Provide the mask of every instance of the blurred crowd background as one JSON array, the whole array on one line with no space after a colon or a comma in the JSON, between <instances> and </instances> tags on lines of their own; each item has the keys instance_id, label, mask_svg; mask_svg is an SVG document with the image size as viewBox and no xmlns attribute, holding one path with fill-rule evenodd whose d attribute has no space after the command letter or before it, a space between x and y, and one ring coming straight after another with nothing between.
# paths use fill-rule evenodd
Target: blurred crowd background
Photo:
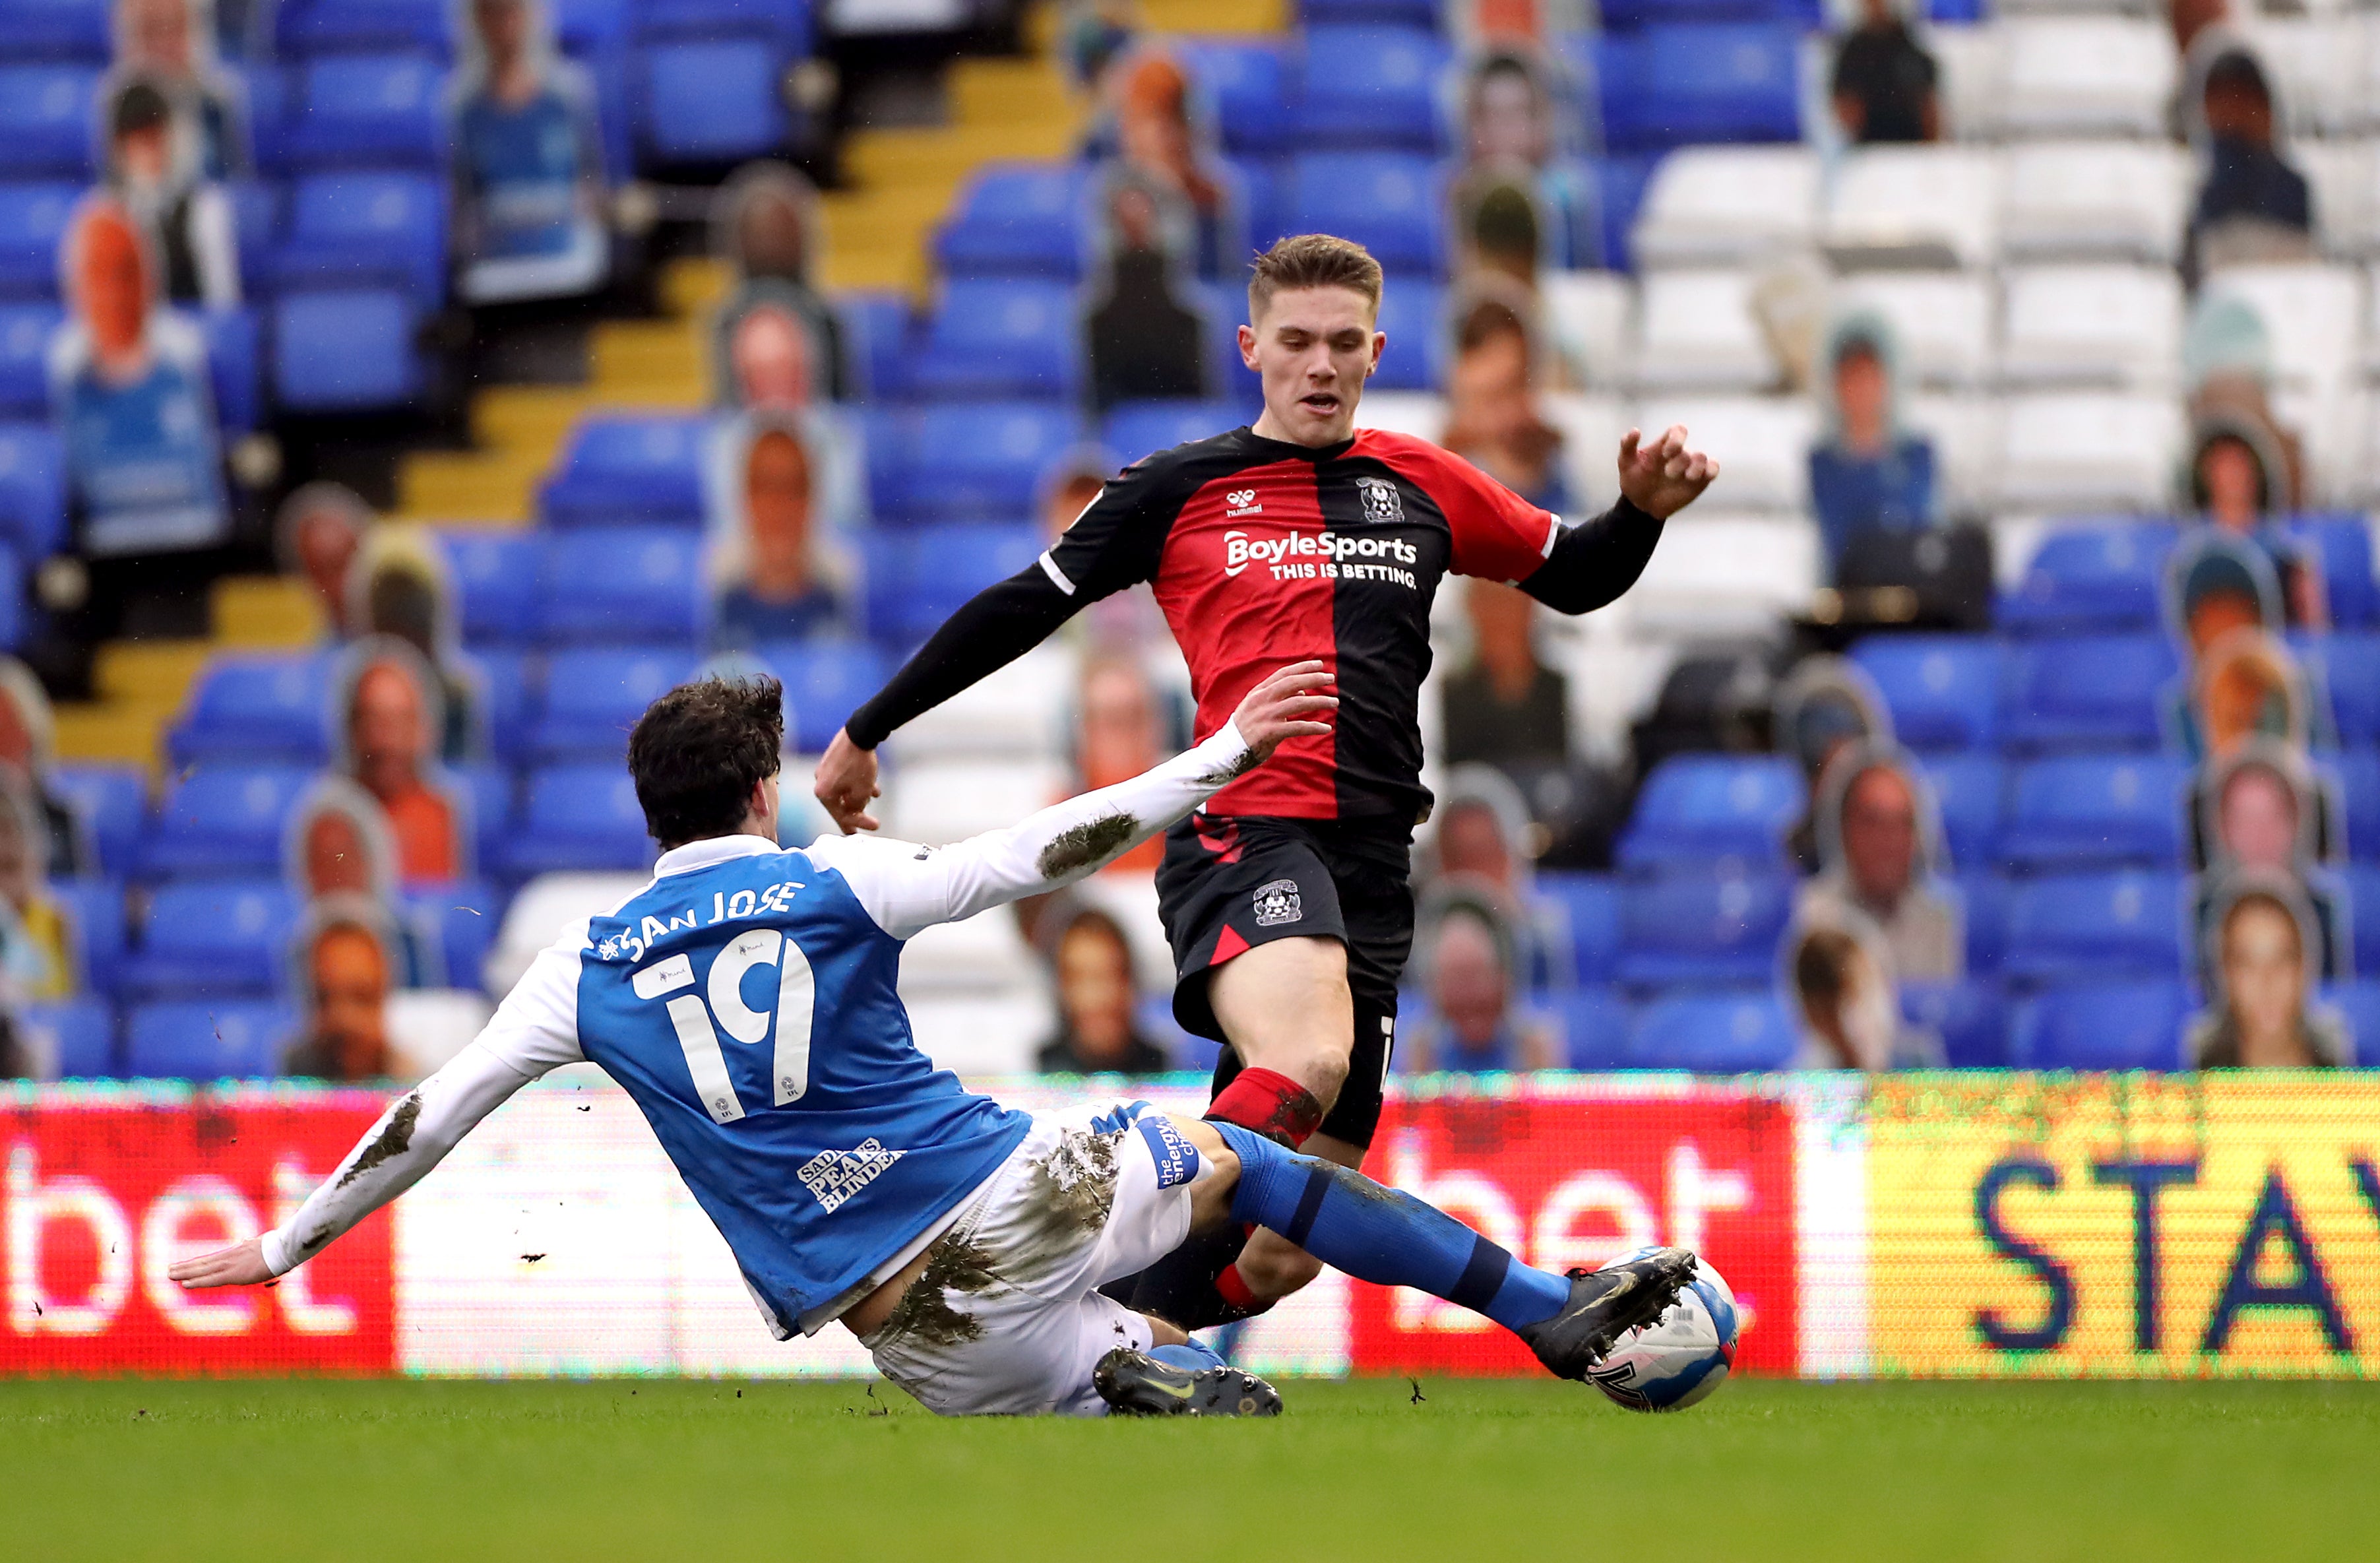
<instances>
[{"instance_id":1,"label":"blurred crowd background","mask_svg":"<svg viewBox=\"0 0 2380 1563\"><path fill-rule=\"evenodd\" d=\"M1621 433L1682 421L1725 470L1620 604L1565 621L1500 584L1449 581L1423 713L1438 807L1415 840L1420 930L1395 1051L1399 1069L2349 1066L2379 1044L2380 915L2380 602L2367 507L2379 495L2380 12L2336 3L1735 0L1250 0L807 5L804 0L0 0L0 961L10 1071L42 1076L419 1075L461 1046L555 927L634 888L652 854L619 759L642 705L698 670L770 670L788 686L787 843L830 827L806 805L809 757L952 607L1034 557L1125 463L1254 418L1257 388L1233 350L1246 256L1284 232L1339 232L1384 261L1389 351L1358 421L1431 438L1572 519L1609 504ZM1152 600L1130 592L888 745L887 830L945 842L1142 770L1189 741L1187 678ZM1074 892L920 938L903 979L927 1050L961 1069L1160 1072L1212 1060L1172 1023L1148 848Z\"/></svg>"}]
</instances>

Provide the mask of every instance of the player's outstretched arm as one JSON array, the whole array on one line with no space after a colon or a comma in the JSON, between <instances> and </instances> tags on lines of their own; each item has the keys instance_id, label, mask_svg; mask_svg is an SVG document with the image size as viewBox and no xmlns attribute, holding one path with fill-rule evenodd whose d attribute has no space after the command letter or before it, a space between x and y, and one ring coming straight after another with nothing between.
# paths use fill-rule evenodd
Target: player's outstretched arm
<instances>
[{"instance_id":1,"label":"player's outstretched arm","mask_svg":"<svg viewBox=\"0 0 2380 1563\"><path fill-rule=\"evenodd\" d=\"M1264 762L1291 737L1327 735L1338 701L1329 690L1333 677L1316 660L1293 665L1269 677L1246 696L1230 723L1194 749L1129 781L1070 799L1014 825L935 850L869 836L825 837L807 849L813 861L842 873L871 916L889 933L905 939L938 922L959 921L997 905L1072 885L1184 818L1221 788Z\"/></svg>"},{"instance_id":2,"label":"player's outstretched arm","mask_svg":"<svg viewBox=\"0 0 2380 1563\"><path fill-rule=\"evenodd\" d=\"M1618 599L1636 582L1651 557L1668 519L1699 496L1718 475L1717 459L1688 447L1686 429L1675 424L1649 443L1633 428L1621 442L1618 467L1622 497L1609 510L1589 521L1565 531L1553 542L1543 566L1519 582L1524 591L1558 612L1573 615L1594 611Z\"/></svg>"},{"instance_id":3,"label":"player's outstretched arm","mask_svg":"<svg viewBox=\"0 0 2380 1563\"><path fill-rule=\"evenodd\" d=\"M176 1263L168 1276L188 1289L261 1283L282 1275L317 1253L370 1213L419 1181L478 1123L532 1078L476 1041L448 1064L393 1104L338 1166L286 1223L245 1242Z\"/></svg>"}]
</instances>

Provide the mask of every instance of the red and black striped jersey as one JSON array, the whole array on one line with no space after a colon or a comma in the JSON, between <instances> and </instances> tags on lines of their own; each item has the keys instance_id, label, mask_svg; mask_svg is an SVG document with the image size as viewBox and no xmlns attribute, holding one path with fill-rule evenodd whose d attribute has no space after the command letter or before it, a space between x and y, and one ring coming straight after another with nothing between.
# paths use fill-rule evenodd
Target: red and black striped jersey
<instances>
[{"instance_id":1,"label":"red and black striped jersey","mask_svg":"<svg viewBox=\"0 0 2380 1563\"><path fill-rule=\"evenodd\" d=\"M1271 761L1210 799L1207 812L1412 824L1430 803L1420 776L1419 687L1430 668L1429 614L1437 588L1450 572L1516 583L1565 613L1601 605L1632 585L1651 552L1661 524L1624 501L1586 527L1571 529L1457 457L1415 437L1365 429L1343 443L1314 448L1266 438L1245 427L1148 457L1109 483L1036 567L968 603L847 726L854 742L871 749L895 727L1021 654L1087 604L1139 582L1150 583L1191 670L1199 739L1217 731L1262 677L1295 661L1320 660L1335 674L1340 704L1331 735L1290 740Z\"/></svg>"}]
</instances>

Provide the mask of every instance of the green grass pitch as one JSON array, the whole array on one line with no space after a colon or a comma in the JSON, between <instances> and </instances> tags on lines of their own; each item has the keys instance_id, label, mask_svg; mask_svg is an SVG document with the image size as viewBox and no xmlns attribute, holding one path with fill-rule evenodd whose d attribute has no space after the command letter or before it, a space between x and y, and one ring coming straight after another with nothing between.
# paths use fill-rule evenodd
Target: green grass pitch
<instances>
[{"instance_id":1,"label":"green grass pitch","mask_svg":"<svg viewBox=\"0 0 2380 1563\"><path fill-rule=\"evenodd\" d=\"M2380 1543L2380 1386L2299 1384L2001 1385L1733 1383L1703 1407L1669 1418L1629 1415L1567 1384L1424 1380L1418 1404L1406 1382L1287 1383L1288 1415L1269 1423L938 1421L882 1385L686 1382L0 1381L0 1527L18 1559L531 1558L1009 1559L1200 1557L1460 1560L1517 1557L1599 1559L1961 1559L2374 1558Z\"/></svg>"}]
</instances>

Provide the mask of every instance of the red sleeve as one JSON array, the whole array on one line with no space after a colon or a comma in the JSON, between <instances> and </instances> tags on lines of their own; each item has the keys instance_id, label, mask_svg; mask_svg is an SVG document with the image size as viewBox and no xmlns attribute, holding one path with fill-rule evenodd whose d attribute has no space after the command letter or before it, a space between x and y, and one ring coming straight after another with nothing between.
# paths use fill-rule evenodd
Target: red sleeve
<instances>
[{"instance_id":1,"label":"red sleeve","mask_svg":"<svg viewBox=\"0 0 2380 1563\"><path fill-rule=\"evenodd\" d=\"M1528 502L1462 458L1415 440L1408 460L1446 517L1451 533L1452 570L1458 574L1515 583L1535 573L1544 564L1560 531L1560 521L1552 513Z\"/></svg>"}]
</instances>

